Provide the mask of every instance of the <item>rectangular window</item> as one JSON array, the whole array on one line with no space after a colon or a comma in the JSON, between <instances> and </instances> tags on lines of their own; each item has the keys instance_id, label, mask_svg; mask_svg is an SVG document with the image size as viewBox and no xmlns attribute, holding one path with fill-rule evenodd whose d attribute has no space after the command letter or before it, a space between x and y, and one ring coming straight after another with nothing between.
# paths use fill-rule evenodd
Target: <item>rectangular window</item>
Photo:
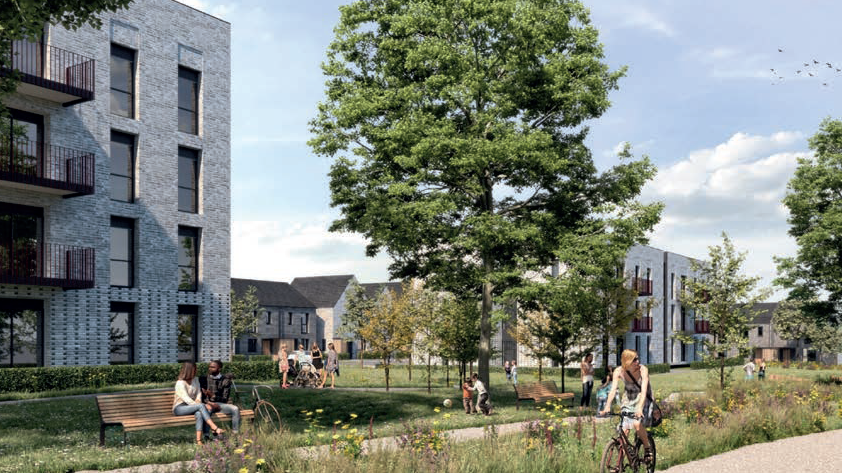
<instances>
[{"instance_id":1,"label":"rectangular window","mask_svg":"<svg viewBox=\"0 0 842 473\"><path fill-rule=\"evenodd\" d=\"M308 327L309 329L309 313L305 313L301 318L301 333L304 334L308 334L309 332Z\"/></svg>"},{"instance_id":2,"label":"rectangular window","mask_svg":"<svg viewBox=\"0 0 842 473\"><path fill-rule=\"evenodd\" d=\"M649 281L651 280L651 268L647 268L646 271L646 280Z\"/></svg>"},{"instance_id":3,"label":"rectangular window","mask_svg":"<svg viewBox=\"0 0 842 473\"><path fill-rule=\"evenodd\" d=\"M621 355L625 348L624 345L624 340L621 336L616 339L616 366L621 366Z\"/></svg>"},{"instance_id":4,"label":"rectangular window","mask_svg":"<svg viewBox=\"0 0 842 473\"><path fill-rule=\"evenodd\" d=\"M198 361L198 331L199 315L198 306L182 305L178 305L178 323L177 342L178 362L190 361L194 362Z\"/></svg>"},{"instance_id":5,"label":"rectangular window","mask_svg":"<svg viewBox=\"0 0 842 473\"><path fill-rule=\"evenodd\" d=\"M253 353L257 352L257 342L258 340L254 338L249 338L248 341L248 351L249 353Z\"/></svg>"},{"instance_id":6,"label":"rectangular window","mask_svg":"<svg viewBox=\"0 0 842 473\"><path fill-rule=\"evenodd\" d=\"M110 252L110 285L118 287L133 287L134 251L134 221L130 219L115 217L111 217Z\"/></svg>"},{"instance_id":7,"label":"rectangular window","mask_svg":"<svg viewBox=\"0 0 842 473\"><path fill-rule=\"evenodd\" d=\"M635 352L639 353L637 354L639 355L641 354L640 347L640 336L635 336Z\"/></svg>"},{"instance_id":8,"label":"rectangular window","mask_svg":"<svg viewBox=\"0 0 842 473\"><path fill-rule=\"evenodd\" d=\"M686 309L682 304L680 312L681 318L681 329L682 331L686 331Z\"/></svg>"},{"instance_id":9,"label":"rectangular window","mask_svg":"<svg viewBox=\"0 0 842 473\"><path fill-rule=\"evenodd\" d=\"M134 328L134 304L121 302L110 302L110 329L109 333L110 355L110 364L134 364L134 348L133 344Z\"/></svg>"},{"instance_id":10,"label":"rectangular window","mask_svg":"<svg viewBox=\"0 0 842 473\"><path fill-rule=\"evenodd\" d=\"M271 315L272 315L271 311L266 311L266 323L267 325L271 325L272 321L271 323L272 318Z\"/></svg>"},{"instance_id":11,"label":"rectangular window","mask_svg":"<svg viewBox=\"0 0 842 473\"><path fill-rule=\"evenodd\" d=\"M195 292L198 288L198 257L200 249L199 229L195 228L179 226L178 231L179 250L178 259L178 268L179 272L178 289L181 291L188 291Z\"/></svg>"},{"instance_id":12,"label":"rectangular window","mask_svg":"<svg viewBox=\"0 0 842 473\"><path fill-rule=\"evenodd\" d=\"M635 278L639 278L640 273L640 269L639 265L635 265L635 269L634 276Z\"/></svg>"},{"instance_id":13,"label":"rectangular window","mask_svg":"<svg viewBox=\"0 0 842 473\"><path fill-rule=\"evenodd\" d=\"M183 132L193 134L198 134L199 73L190 69L179 67L178 74L178 129Z\"/></svg>"},{"instance_id":14,"label":"rectangular window","mask_svg":"<svg viewBox=\"0 0 842 473\"><path fill-rule=\"evenodd\" d=\"M758 326L758 337L762 337L763 335L763 328L762 326Z\"/></svg>"},{"instance_id":15,"label":"rectangular window","mask_svg":"<svg viewBox=\"0 0 842 473\"><path fill-rule=\"evenodd\" d=\"M683 342L681 342L680 349L681 347L680 361L682 362L686 362L686 344Z\"/></svg>"},{"instance_id":16,"label":"rectangular window","mask_svg":"<svg viewBox=\"0 0 842 473\"><path fill-rule=\"evenodd\" d=\"M110 107L111 113L121 116L130 118L134 118L134 95L135 61L135 51L112 43L111 48L110 71L111 75L110 80Z\"/></svg>"},{"instance_id":17,"label":"rectangular window","mask_svg":"<svg viewBox=\"0 0 842 473\"><path fill-rule=\"evenodd\" d=\"M199 156L199 151L190 148L178 147L178 210L183 212L198 213L198 200Z\"/></svg>"},{"instance_id":18,"label":"rectangular window","mask_svg":"<svg viewBox=\"0 0 842 473\"><path fill-rule=\"evenodd\" d=\"M292 312L288 312L288 324L286 324L291 326L293 323L293 314Z\"/></svg>"},{"instance_id":19,"label":"rectangular window","mask_svg":"<svg viewBox=\"0 0 842 473\"><path fill-rule=\"evenodd\" d=\"M680 278L680 294L683 299L687 294L686 293L686 276L682 275Z\"/></svg>"},{"instance_id":20,"label":"rectangular window","mask_svg":"<svg viewBox=\"0 0 842 473\"><path fill-rule=\"evenodd\" d=\"M650 363L651 361L651 336L646 336L646 363Z\"/></svg>"},{"instance_id":21,"label":"rectangular window","mask_svg":"<svg viewBox=\"0 0 842 473\"><path fill-rule=\"evenodd\" d=\"M670 307L670 318L672 321L673 331L677 331L679 326L678 322L675 318L675 306L673 303Z\"/></svg>"},{"instance_id":22,"label":"rectangular window","mask_svg":"<svg viewBox=\"0 0 842 473\"><path fill-rule=\"evenodd\" d=\"M675 299L675 274L671 272L670 279L670 299Z\"/></svg>"},{"instance_id":23,"label":"rectangular window","mask_svg":"<svg viewBox=\"0 0 842 473\"><path fill-rule=\"evenodd\" d=\"M28 367L43 366L44 344L44 332L43 301L34 299L0 299L0 367Z\"/></svg>"},{"instance_id":24,"label":"rectangular window","mask_svg":"<svg viewBox=\"0 0 842 473\"><path fill-rule=\"evenodd\" d=\"M135 137L131 135L115 131L111 131L110 153L111 169L110 183L111 191L111 199L124 202L133 202L134 198L135 142Z\"/></svg>"}]
</instances>

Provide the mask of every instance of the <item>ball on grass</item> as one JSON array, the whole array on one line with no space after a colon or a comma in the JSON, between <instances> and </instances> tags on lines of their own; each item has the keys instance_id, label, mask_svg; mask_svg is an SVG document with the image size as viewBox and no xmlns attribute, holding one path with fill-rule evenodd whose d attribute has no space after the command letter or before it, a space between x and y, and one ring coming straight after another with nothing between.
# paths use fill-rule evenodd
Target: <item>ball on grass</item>
<instances>
[{"instance_id":1,"label":"ball on grass","mask_svg":"<svg viewBox=\"0 0 842 473\"><path fill-rule=\"evenodd\" d=\"M452 401L449 399L445 399L443 402L444 407L446 407L448 408L452 406Z\"/></svg>"}]
</instances>

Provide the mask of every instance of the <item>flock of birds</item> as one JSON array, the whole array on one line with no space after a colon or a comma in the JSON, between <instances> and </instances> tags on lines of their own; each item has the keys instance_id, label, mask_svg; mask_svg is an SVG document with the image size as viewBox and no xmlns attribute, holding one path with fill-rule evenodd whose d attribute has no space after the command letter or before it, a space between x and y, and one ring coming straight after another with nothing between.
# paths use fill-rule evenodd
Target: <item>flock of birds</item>
<instances>
[{"instance_id":1,"label":"flock of birds","mask_svg":"<svg viewBox=\"0 0 842 473\"><path fill-rule=\"evenodd\" d=\"M796 76L815 78L822 81L822 86L828 87L829 83L825 79L821 78L822 73L829 72L836 74L842 73L842 68L834 66L831 62L823 62L813 59L810 61L803 63L803 67L795 71ZM774 68L770 68L772 78L781 81L785 80L785 73ZM778 48L778 53L784 53L784 49ZM770 85L776 85L774 79Z\"/></svg>"}]
</instances>

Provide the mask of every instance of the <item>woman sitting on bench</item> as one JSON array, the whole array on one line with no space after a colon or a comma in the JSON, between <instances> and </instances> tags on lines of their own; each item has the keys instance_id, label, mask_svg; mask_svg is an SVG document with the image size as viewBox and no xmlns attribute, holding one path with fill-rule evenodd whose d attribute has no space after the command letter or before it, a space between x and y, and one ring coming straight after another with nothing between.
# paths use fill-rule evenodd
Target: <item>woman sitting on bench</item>
<instances>
[{"instance_id":1,"label":"woman sitting on bench","mask_svg":"<svg viewBox=\"0 0 842 473\"><path fill-rule=\"evenodd\" d=\"M182 366L175 387L175 395L173 407L173 414L177 416L195 415L196 419L196 443L202 446L202 433L204 422L208 425L214 434L218 434L225 433L211 419L210 408L202 403L202 393L197 375L197 369L195 364L191 362L185 362Z\"/></svg>"}]
</instances>

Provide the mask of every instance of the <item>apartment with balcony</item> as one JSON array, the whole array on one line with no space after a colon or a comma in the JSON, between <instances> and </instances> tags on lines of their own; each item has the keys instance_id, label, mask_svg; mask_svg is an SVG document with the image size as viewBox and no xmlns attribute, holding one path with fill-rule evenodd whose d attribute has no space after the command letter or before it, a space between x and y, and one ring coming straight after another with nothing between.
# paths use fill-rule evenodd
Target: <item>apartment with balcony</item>
<instances>
[{"instance_id":1,"label":"apartment with balcony","mask_svg":"<svg viewBox=\"0 0 842 473\"><path fill-rule=\"evenodd\" d=\"M16 92L3 100L10 116L0 124L0 366L47 366L122 363L161 363L229 357L230 348L230 24L173 0L135 0L128 9L102 15L102 29L84 27L74 31L49 25L38 42L20 41L13 44L12 66L22 78Z\"/></svg>"}]
</instances>

